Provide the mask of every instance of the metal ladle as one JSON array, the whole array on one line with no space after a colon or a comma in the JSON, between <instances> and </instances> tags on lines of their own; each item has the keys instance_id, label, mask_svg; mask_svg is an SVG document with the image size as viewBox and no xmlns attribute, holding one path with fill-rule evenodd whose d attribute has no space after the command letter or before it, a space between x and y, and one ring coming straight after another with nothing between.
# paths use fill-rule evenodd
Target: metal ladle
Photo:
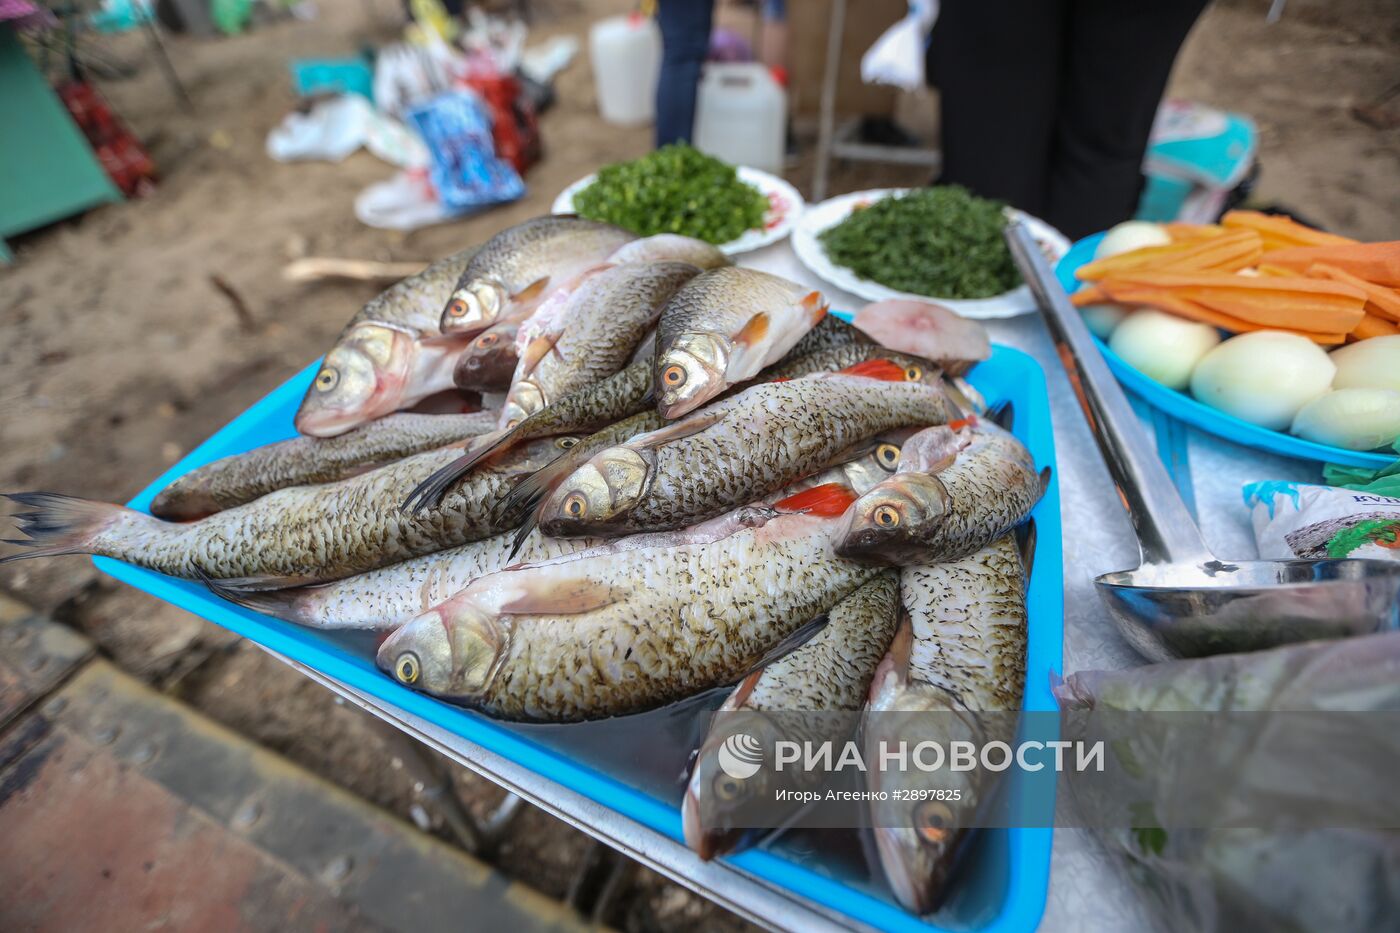
<instances>
[{"instance_id":1,"label":"metal ladle","mask_svg":"<svg viewBox=\"0 0 1400 933\"><path fill-rule=\"evenodd\" d=\"M1141 654L1153 661L1259 649L1312 639L1339 638L1400 627L1400 562L1359 559L1287 560L1226 562L1214 558L1146 437L1123 392L1040 249L1022 222L1013 222L1005 232L1010 251L1039 304L1068 375L1138 537L1142 564L1136 569L1102 574L1094 583L1122 635Z\"/></svg>"}]
</instances>

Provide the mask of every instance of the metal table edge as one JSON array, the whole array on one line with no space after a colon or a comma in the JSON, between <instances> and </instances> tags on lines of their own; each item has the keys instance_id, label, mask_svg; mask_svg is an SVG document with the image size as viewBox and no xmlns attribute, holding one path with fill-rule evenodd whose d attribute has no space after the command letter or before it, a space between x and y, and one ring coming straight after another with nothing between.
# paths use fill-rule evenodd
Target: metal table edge
<instances>
[{"instance_id":1,"label":"metal table edge","mask_svg":"<svg viewBox=\"0 0 1400 933\"><path fill-rule=\"evenodd\" d=\"M682 844L633 821L544 776L535 773L423 719L386 704L316 670L259 644L261 650L388 724L568 824L703 897L766 929L785 931L874 931L870 927L775 887L723 861L704 861Z\"/></svg>"}]
</instances>

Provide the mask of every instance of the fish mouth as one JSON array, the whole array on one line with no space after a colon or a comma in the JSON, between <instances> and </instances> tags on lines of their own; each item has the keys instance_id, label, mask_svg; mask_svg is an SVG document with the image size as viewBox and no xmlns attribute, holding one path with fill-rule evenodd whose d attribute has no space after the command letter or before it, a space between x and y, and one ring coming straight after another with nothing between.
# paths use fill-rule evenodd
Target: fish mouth
<instances>
[{"instance_id":1,"label":"fish mouth","mask_svg":"<svg viewBox=\"0 0 1400 933\"><path fill-rule=\"evenodd\" d=\"M900 835L909 831L887 827L876 827L874 831L875 841L885 876L896 898L903 907L913 913L922 916L932 912L939 905L944 873L939 866L925 878L915 878L916 868L906 856L907 850L901 844Z\"/></svg>"},{"instance_id":2,"label":"fish mouth","mask_svg":"<svg viewBox=\"0 0 1400 933\"><path fill-rule=\"evenodd\" d=\"M701 821L699 798L688 788L683 799L682 808L682 826L685 844L704 861L710 861L719 856L731 853L743 847L755 833L745 829L718 829L705 827Z\"/></svg>"}]
</instances>

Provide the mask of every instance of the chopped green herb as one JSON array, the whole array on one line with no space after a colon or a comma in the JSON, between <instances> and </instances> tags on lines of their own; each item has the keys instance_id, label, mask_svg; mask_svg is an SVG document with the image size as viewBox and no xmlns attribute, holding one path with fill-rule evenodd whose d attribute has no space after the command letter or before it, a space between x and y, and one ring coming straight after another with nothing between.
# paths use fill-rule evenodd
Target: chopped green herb
<instances>
[{"instance_id":1,"label":"chopped green herb","mask_svg":"<svg viewBox=\"0 0 1400 933\"><path fill-rule=\"evenodd\" d=\"M1021 280L1002 235L1006 222L1003 203L976 197L960 186L942 186L915 190L900 196L885 198L857 210L840 223L822 232L819 237L831 261L850 269L858 275L897 290L933 297L968 299L994 297L1015 287Z\"/></svg>"},{"instance_id":2,"label":"chopped green herb","mask_svg":"<svg viewBox=\"0 0 1400 933\"><path fill-rule=\"evenodd\" d=\"M573 197L574 210L585 218L613 223L643 236L665 233L681 234L716 244L731 242L749 230L762 227L769 205L766 197L755 187L738 179L735 167L702 153L683 142L662 147L636 160L606 166L598 172L596 181Z\"/></svg>"}]
</instances>

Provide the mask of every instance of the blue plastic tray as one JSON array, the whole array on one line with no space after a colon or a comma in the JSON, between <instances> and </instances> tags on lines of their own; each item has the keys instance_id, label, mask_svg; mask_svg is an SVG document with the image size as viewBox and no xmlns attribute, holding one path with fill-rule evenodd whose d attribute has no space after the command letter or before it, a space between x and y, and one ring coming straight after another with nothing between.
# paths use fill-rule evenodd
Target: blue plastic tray
<instances>
[{"instance_id":1,"label":"blue plastic tray","mask_svg":"<svg viewBox=\"0 0 1400 933\"><path fill-rule=\"evenodd\" d=\"M1115 375L1124 387L1150 405L1181 421L1215 435L1245 446L1293 458L1372 468L1386 467L1396 459L1392 454L1354 451L1313 442L1281 432L1257 426L1197 401L1187 393L1168 388L1148 378L1117 355L1102 341L1095 337L1095 342ZM1077 269L1091 260L1104 234L1100 233L1078 241L1057 265L1056 272L1062 286L1071 294L1082 285L1074 276Z\"/></svg>"},{"instance_id":2,"label":"blue plastic tray","mask_svg":"<svg viewBox=\"0 0 1400 933\"><path fill-rule=\"evenodd\" d=\"M358 649L345 639L261 615L217 598L203 586L105 558L94 558L98 567L115 578L222 626L339 681L430 722L565 785L647 827L681 842L681 823L677 805L642 789L625 755L612 767L599 767L581 759L563 739L570 727L529 727L500 722L407 689L376 669L370 651ZM923 921L908 914L890 899L882 883L854 876L837 878L827 865L789 858L779 848L749 850L732 860L745 871L867 925L884 930L925 931L936 929L1027 931L1036 927L1046 901L1052 838L1050 827L984 831L953 905ZM1050 682L1062 664L1063 602L1059 484L1056 470L1046 495L1033 514L1038 524L1037 550L1029 591L1029 652L1025 710L1054 711ZM1055 456L1044 374L1032 358L1014 349L996 347L991 358L973 369L969 380L993 404L1009 399L1015 407L1014 433L1028 446L1038 466L1055 466ZM145 512L154 495L177 477L206 462L294 435L292 417L319 364L313 364L236 418L128 504Z\"/></svg>"}]
</instances>

